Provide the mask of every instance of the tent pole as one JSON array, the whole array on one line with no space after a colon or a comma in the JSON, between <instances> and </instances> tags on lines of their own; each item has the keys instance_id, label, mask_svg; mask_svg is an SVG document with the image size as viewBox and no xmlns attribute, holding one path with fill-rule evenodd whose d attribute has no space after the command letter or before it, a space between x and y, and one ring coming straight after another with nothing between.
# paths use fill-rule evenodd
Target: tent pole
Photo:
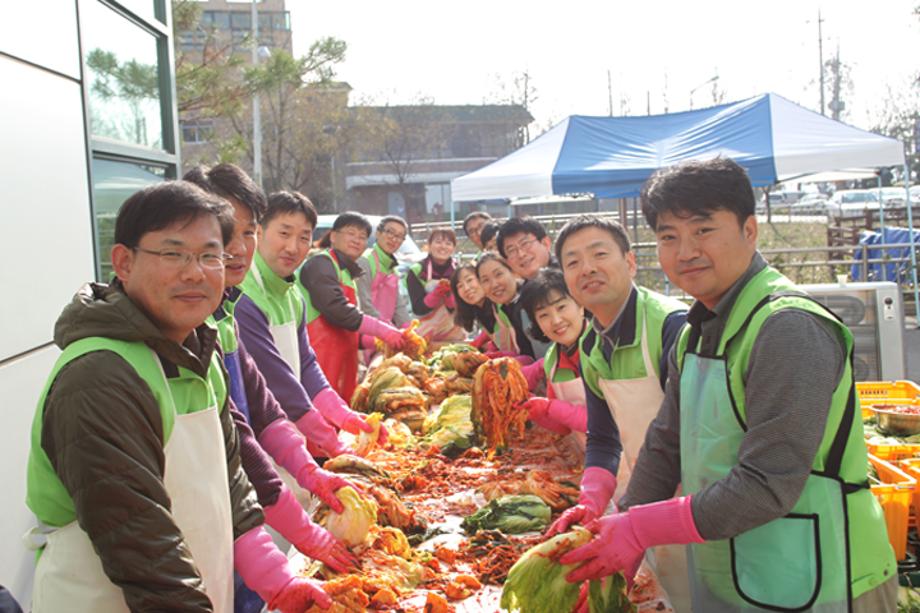
<instances>
[{"instance_id":1,"label":"tent pole","mask_svg":"<svg viewBox=\"0 0 920 613\"><path fill-rule=\"evenodd\" d=\"M886 244L887 242L884 231L885 229L884 212L882 196L882 182L881 171L879 171L877 180L878 194L879 226L882 244ZM887 259L888 253L887 248L883 247L882 250L882 281L887 281Z\"/></svg>"},{"instance_id":2,"label":"tent pole","mask_svg":"<svg viewBox=\"0 0 920 613\"><path fill-rule=\"evenodd\" d=\"M909 230L909 248L913 289L913 295L915 307L915 319L917 323L917 327L920 328L920 310L917 309L920 304L920 288L918 288L918 274L917 269L916 246L914 235L915 232L912 213L912 205L910 197L910 167L906 152L905 151L904 174L906 203L907 211L907 218Z\"/></svg>"}]
</instances>

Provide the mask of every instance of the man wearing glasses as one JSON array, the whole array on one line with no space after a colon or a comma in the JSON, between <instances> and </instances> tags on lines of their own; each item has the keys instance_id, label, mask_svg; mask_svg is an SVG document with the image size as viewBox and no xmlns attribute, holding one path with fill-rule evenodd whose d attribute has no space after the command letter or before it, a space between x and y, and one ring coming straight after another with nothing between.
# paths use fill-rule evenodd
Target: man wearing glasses
<instances>
[{"instance_id":1,"label":"man wearing glasses","mask_svg":"<svg viewBox=\"0 0 920 613\"><path fill-rule=\"evenodd\" d=\"M359 303L364 313L400 328L406 326L411 320L406 296L398 292L399 278L397 267L398 262L395 255L405 240L408 230L408 225L403 218L396 216L384 216L377 226L375 243L356 261L362 273L355 279ZM373 337L362 338L362 347L373 348Z\"/></svg>"},{"instance_id":2,"label":"man wearing glasses","mask_svg":"<svg viewBox=\"0 0 920 613\"><path fill-rule=\"evenodd\" d=\"M541 268L549 266L559 268L558 264L552 256L552 242L542 225L537 221L529 217L510 218L501 225L498 235L497 244L499 252L508 262L515 274L526 281L534 278Z\"/></svg>"},{"instance_id":3,"label":"man wearing glasses","mask_svg":"<svg viewBox=\"0 0 920 613\"><path fill-rule=\"evenodd\" d=\"M40 613L63 611L96 612L152 610L232 612L234 566L249 586L264 596L270 607L291 611L290 602L329 604L329 598L316 583L297 577L262 526L264 518L251 485L241 467L238 433L232 422L228 385L216 349L217 333L203 322L221 301L224 282L224 247L233 232L233 213L226 203L185 182L164 182L132 195L119 209L111 258L116 278L112 285L86 284L64 310L55 327L55 343L63 350L41 395L33 425L26 501L40 522L31 539L42 552L34 575L33 610Z\"/></svg>"},{"instance_id":4,"label":"man wearing glasses","mask_svg":"<svg viewBox=\"0 0 920 613\"><path fill-rule=\"evenodd\" d=\"M397 350L403 346L403 333L388 322L368 314L359 308L355 280L362 273L357 261L364 252L372 226L362 214L353 212L344 212L337 217L328 236L328 244L321 243L324 249L313 255L305 262L298 274L298 287L305 300L306 311L305 320L320 365L331 386L342 399L350 400L357 384L359 339L362 334L380 339Z\"/></svg>"}]
</instances>

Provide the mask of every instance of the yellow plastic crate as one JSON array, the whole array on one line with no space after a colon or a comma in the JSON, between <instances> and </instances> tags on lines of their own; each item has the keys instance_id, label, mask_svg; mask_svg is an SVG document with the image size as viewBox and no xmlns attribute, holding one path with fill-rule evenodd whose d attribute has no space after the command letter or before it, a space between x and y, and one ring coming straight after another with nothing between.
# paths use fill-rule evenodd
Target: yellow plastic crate
<instances>
[{"instance_id":1,"label":"yellow plastic crate","mask_svg":"<svg viewBox=\"0 0 920 613\"><path fill-rule=\"evenodd\" d=\"M856 386L861 406L863 419L873 416L869 406L874 404L895 403L903 403L913 401L920 401L920 386L909 380L898 380L894 381L879 381L857 382Z\"/></svg>"},{"instance_id":2,"label":"yellow plastic crate","mask_svg":"<svg viewBox=\"0 0 920 613\"><path fill-rule=\"evenodd\" d=\"M911 507L917 488L917 479L891 463L880 459L870 454L869 459L870 464L874 467L880 478L876 479L870 476L870 489L879 502L884 514L889 539L898 560L903 560L906 556L908 526Z\"/></svg>"},{"instance_id":3,"label":"yellow plastic crate","mask_svg":"<svg viewBox=\"0 0 920 613\"><path fill-rule=\"evenodd\" d=\"M920 457L903 459L897 463L898 467L910 476L914 478L918 481L918 485L912 497L912 511L910 525L914 527L918 527L920 520Z\"/></svg>"}]
</instances>

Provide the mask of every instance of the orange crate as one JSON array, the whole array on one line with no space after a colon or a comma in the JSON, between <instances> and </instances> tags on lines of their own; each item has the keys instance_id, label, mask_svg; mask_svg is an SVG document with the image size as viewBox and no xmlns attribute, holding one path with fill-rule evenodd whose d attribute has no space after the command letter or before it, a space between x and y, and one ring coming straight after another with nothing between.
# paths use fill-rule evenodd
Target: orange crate
<instances>
[{"instance_id":1,"label":"orange crate","mask_svg":"<svg viewBox=\"0 0 920 613\"><path fill-rule=\"evenodd\" d=\"M895 465L880 459L870 454L868 458L870 463L875 469L879 476L878 481L870 476L870 489L879 502L884 514L889 539L898 560L902 560L906 557L907 535L911 505L917 486L917 480Z\"/></svg>"},{"instance_id":2,"label":"orange crate","mask_svg":"<svg viewBox=\"0 0 920 613\"><path fill-rule=\"evenodd\" d=\"M899 461L897 464L901 469L910 476L918 480L918 485L912 498L912 507L913 513L911 519L911 525L916 527L920 521L920 458L910 458Z\"/></svg>"},{"instance_id":3,"label":"orange crate","mask_svg":"<svg viewBox=\"0 0 920 613\"><path fill-rule=\"evenodd\" d=\"M909 380L898 380L894 381L879 381L857 382L856 385L864 420L872 415L869 407L874 404L880 404L892 402L902 403L913 400L920 401L920 386Z\"/></svg>"}]
</instances>

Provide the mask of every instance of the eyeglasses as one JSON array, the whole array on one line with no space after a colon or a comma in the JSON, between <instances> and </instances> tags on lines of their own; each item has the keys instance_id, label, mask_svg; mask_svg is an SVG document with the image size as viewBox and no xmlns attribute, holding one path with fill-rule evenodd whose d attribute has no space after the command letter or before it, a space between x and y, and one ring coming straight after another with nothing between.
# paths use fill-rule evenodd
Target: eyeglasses
<instances>
[{"instance_id":1,"label":"eyeglasses","mask_svg":"<svg viewBox=\"0 0 920 613\"><path fill-rule=\"evenodd\" d=\"M406 239L406 234L395 231L388 228L384 228L381 232L386 235L392 239L402 242Z\"/></svg>"},{"instance_id":2,"label":"eyeglasses","mask_svg":"<svg viewBox=\"0 0 920 613\"><path fill-rule=\"evenodd\" d=\"M229 255L224 253L204 252L196 254L187 251L173 250L152 250L139 247L133 247L133 251L138 251L152 255L158 256L165 265L176 270L182 269L190 263L194 258L202 268L213 270L219 270L224 268L225 261L231 258Z\"/></svg>"},{"instance_id":3,"label":"eyeglasses","mask_svg":"<svg viewBox=\"0 0 920 613\"><path fill-rule=\"evenodd\" d=\"M534 238L528 238L512 246L506 246L505 251L506 257L510 259L514 258L538 242L538 239Z\"/></svg>"}]
</instances>

